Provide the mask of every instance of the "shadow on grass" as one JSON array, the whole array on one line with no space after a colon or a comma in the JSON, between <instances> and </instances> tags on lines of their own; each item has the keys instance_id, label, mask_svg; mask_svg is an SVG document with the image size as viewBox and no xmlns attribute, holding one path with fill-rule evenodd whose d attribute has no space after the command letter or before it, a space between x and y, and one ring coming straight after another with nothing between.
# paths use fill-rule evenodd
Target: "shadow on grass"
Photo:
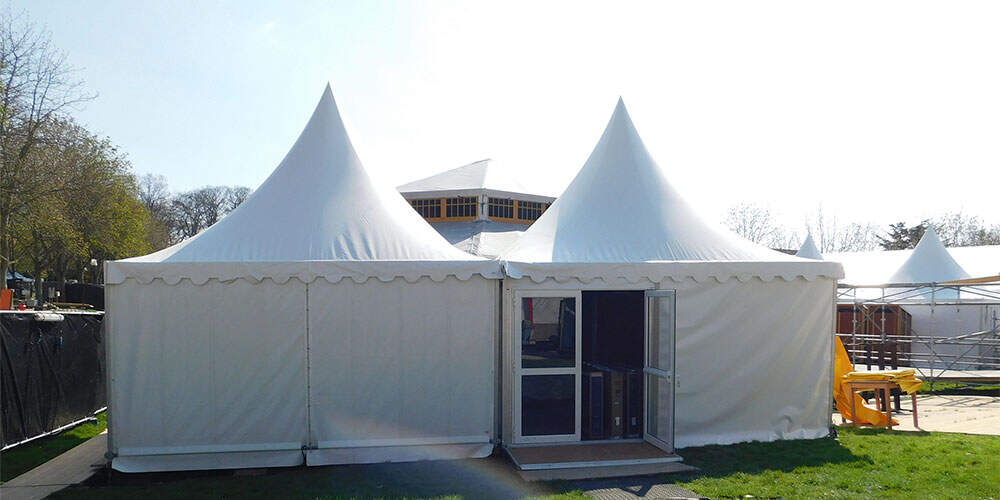
<instances>
[{"instance_id":1,"label":"shadow on grass","mask_svg":"<svg viewBox=\"0 0 1000 500\"><path fill-rule=\"evenodd\" d=\"M854 463L874 464L868 456L857 456L835 439L831 438L743 443L731 445L718 445L680 449L677 453L684 458L684 462L700 470L669 476L677 481L685 482L702 477L715 477L728 476L735 473L758 474L767 471L789 472L802 467L817 467L831 464ZM863 433L867 431L880 432L873 429L859 429L852 432Z\"/></svg>"},{"instance_id":2,"label":"shadow on grass","mask_svg":"<svg viewBox=\"0 0 1000 500\"><path fill-rule=\"evenodd\" d=\"M256 471L242 471L238 477L233 470L130 474L104 470L83 485L58 492L51 498L141 498L148 500L163 498L182 498L189 500L208 498L293 498L316 499L351 498L452 498L516 499L554 494L566 490L561 483L527 483L517 475L512 464L498 452L484 459L427 461L423 462L263 469Z\"/></svg>"},{"instance_id":3,"label":"shadow on grass","mask_svg":"<svg viewBox=\"0 0 1000 500\"><path fill-rule=\"evenodd\" d=\"M272 498L455 498L515 499L563 493L565 498L584 498L579 490L595 487L609 487L641 493L660 483L683 483L705 477L724 477L737 473L756 474L768 470L791 471L797 468L849 462L870 465L870 458L856 456L834 439L825 439L746 443L734 445L697 447L678 450L686 463L698 467L699 471L654 477L636 477L607 480L540 483L523 481L516 473L514 465L499 452L485 459L270 469L236 477L232 471L125 474L107 470L88 481L84 487L71 488L55 494L53 498L141 498L148 500L163 498ZM885 432L873 429L858 429L849 431L860 434Z\"/></svg>"},{"instance_id":4,"label":"shadow on grass","mask_svg":"<svg viewBox=\"0 0 1000 500\"><path fill-rule=\"evenodd\" d=\"M702 478L721 478L739 474L755 475L770 471L790 472L802 467L820 467L833 464L855 463L869 466L874 464L869 457L856 455L834 438L820 438L822 439L743 443L731 445L717 445L679 449L677 451L686 464L694 466L699 470L644 478L622 478L612 481L581 481L563 485L563 491L596 487L612 487L638 494L648 490L657 483L684 484ZM849 431L859 434L885 432L873 429L860 429Z\"/></svg>"}]
</instances>

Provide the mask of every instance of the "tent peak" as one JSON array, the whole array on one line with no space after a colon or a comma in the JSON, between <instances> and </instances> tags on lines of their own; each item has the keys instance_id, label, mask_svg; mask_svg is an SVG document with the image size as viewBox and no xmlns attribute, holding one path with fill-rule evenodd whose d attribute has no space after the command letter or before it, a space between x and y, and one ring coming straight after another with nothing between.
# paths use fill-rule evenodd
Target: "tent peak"
<instances>
[{"instance_id":1,"label":"tent peak","mask_svg":"<svg viewBox=\"0 0 1000 500\"><path fill-rule=\"evenodd\" d=\"M391 187L373 181L359 159L349 137L332 91L332 85L328 82L306 125L284 158L269 176L244 203L209 228L167 252L152 255L145 261L186 262L249 262L350 261L448 261L481 260L457 250L442 237Z\"/></svg>"},{"instance_id":2,"label":"tent peak","mask_svg":"<svg viewBox=\"0 0 1000 500\"><path fill-rule=\"evenodd\" d=\"M563 193L502 257L505 262L533 263L552 262L575 263L596 262L611 263L666 261L786 261L798 259L759 246L705 220L681 197L649 153L628 114L623 99L620 98L603 133L583 166Z\"/></svg>"},{"instance_id":3,"label":"tent peak","mask_svg":"<svg viewBox=\"0 0 1000 500\"><path fill-rule=\"evenodd\" d=\"M920 240L908 258L888 280L893 283L920 283L943 282L969 278L970 276L954 259L948 251L933 227L928 226Z\"/></svg>"},{"instance_id":4,"label":"tent peak","mask_svg":"<svg viewBox=\"0 0 1000 500\"><path fill-rule=\"evenodd\" d=\"M815 243L810 231L809 231L805 240L798 251L794 256L816 260L823 260L823 256Z\"/></svg>"}]
</instances>

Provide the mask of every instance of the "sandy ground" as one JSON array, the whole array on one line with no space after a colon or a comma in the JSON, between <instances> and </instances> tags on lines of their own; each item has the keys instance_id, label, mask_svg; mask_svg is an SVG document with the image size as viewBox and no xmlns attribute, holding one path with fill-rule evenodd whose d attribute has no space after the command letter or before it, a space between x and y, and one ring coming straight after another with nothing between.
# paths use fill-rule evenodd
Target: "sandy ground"
<instances>
[{"instance_id":1,"label":"sandy ground","mask_svg":"<svg viewBox=\"0 0 1000 500\"><path fill-rule=\"evenodd\" d=\"M986 396L919 395L917 399L918 419L919 428L913 425L911 398L905 394L901 400L903 413L892 413L899 424L893 429L907 431L929 431L992 435L1000 436L1000 397ZM834 413L834 424L841 424L840 414ZM870 403L874 406L874 398Z\"/></svg>"}]
</instances>

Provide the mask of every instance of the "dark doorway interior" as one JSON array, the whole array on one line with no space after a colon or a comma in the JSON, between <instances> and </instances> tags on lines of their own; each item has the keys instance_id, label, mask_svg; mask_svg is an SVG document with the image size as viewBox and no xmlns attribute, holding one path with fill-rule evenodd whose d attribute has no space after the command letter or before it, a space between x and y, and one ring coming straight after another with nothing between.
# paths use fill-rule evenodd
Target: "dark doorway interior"
<instances>
[{"instance_id":1,"label":"dark doorway interior","mask_svg":"<svg viewBox=\"0 0 1000 500\"><path fill-rule=\"evenodd\" d=\"M644 291L583 291L582 296L582 355L583 365L581 426L583 440L638 438L642 437L644 329Z\"/></svg>"}]
</instances>

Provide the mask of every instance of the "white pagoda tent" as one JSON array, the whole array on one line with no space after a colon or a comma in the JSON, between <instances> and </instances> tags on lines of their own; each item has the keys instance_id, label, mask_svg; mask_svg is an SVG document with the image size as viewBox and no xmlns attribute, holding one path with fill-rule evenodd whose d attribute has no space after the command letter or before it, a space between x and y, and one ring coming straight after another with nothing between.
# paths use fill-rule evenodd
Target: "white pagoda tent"
<instances>
[{"instance_id":1,"label":"white pagoda tent","mask_svg":"<svg viewBox=\"0 0 1000 500\"><path fill-rule=\"evenodd\" d=\"M977 293L962 292L960 287L948 287L948 283L961 282L978 276L973 276L960 265L945 246L933 227L928 227L913 251L888 279L888 284L897 285L886 289L885 293L902 304L902 308L911 315L913 334L921 337L948 338L972 334L996 328L994 318L1000 310L996 304ZM977 355L992 357L1000 355L992 347L943 343L930 345L926 342L914 342L910 350L915 360L909 364L919 368L960 369L976 368L974 364L964 363ZM973 285L978 288L996 291L997 287L989 285ZM898 285L912 285L904 289Z\"/></svg>"},{"instance_id":2,"label":"white pagoda tent","mask_svg":"<svg viewBox=\"0 0 1000 500\"><path fill-rule=\"evenodd\" d=\"M376 462L430 458L483 456L491 451L494 434L496 338L499 264L458 251L440 236L391 187L376 185L362 167L345 129L329 85L302 133L270 177L235 211L197 236L155 254L106 264L107 331L110 408L109 447L115 469L130 472Z\"/></svg>"},{"instance_id":3,"label":"white pagoda tent","mask_svg":"<svg viewBox=\"0 0 1000 500\"><path fill-rule=\"evenodd\" d=\"M505 271L503 303L505 357L517 358L524 348L522 324L538 296L561 297L567 305L594 290L638 291L645 294L646 328L644 363L646 407L644 437L658 446L668 448L749 441L822 437L828 435L831 415L833 313L837 279L843 275L840 264L799 258L764 248L703 220L675 189L645 148L621 99L591 155L567 189L501 258ZM581 375L579 360L574 368L529 368L517 363L505 372L505 402L518 401L527 377L553 373ZM504 414L504 439L509 443L536 441L536 436L525 436L524 418L515 407ZM572 441L573 435L555 437Z\"/></svg>"}]
</instances>

